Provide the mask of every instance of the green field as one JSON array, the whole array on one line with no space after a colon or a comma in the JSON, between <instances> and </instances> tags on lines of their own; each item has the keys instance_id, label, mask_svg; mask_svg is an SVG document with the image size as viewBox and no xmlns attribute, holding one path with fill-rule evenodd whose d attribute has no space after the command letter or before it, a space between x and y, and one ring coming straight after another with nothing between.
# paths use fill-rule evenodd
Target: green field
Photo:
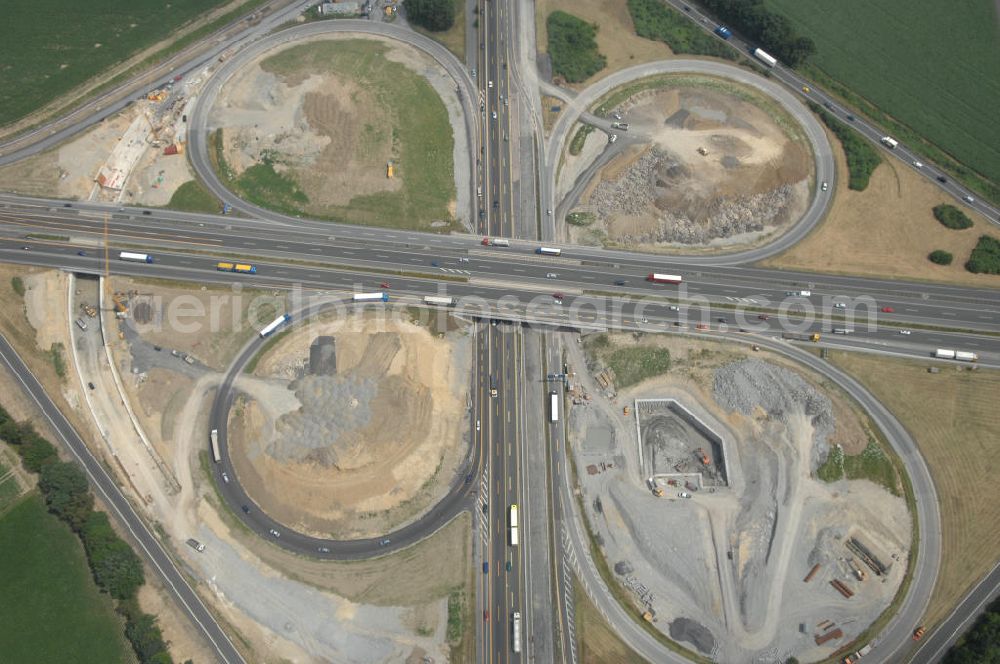
<instances>
[{"instance_id":1,"label":"green field","mask_svg":"<svg viewBox=\"0 0 1000 664\"><path fill-rule=\"evenodd\" d=\"M92 579L81 543L68 527L46 511L41 496L34 494L25 499L0 518L0 585L3 589L3 600L0 604L0 661L62 664L66 662L104 664L134 661L134 655L124 638L122 621L117 615L108 596L100 594Z\"/></svg>"},{"instance_id":2,"label":"green field","mask_svg":"<svg viewBox=\"0 0 1000 664\"><path fill-rule=\"evenodd\" d=\"M813 38L818 50L804 70L810 76L812 71L827 75L850 90L843 91L849 100L852 91L912 131L899 130L897 138L910 142L921 136L991 182L995 193L1000 185L1000 124L996 121L1000 100L1000 40L994 4L991 0L958 0L950 3L931 0L849 0L833 3L822 0L765 0L767 6L788 17L800 34ZM889 119L870 109L863 109L881 123ZM932 148L927 153L935 158Z\"/></svg>"},{"instance_id":3,"label":"green field","mask_svg":"<svg viewBox=\"0 0 1000 664\"><path fill-rule=\"evenodd\" d=\"M0 126L15 121L160 40L182 25L225 3L221 0L173 0L167 3L150 0L106 0L96 3L76 3L59 0L5 0L4 5L4 26L0 27Z\"/></svg>"},{"instance_id":4,"label":"green field","mask_svg":"<svg viewBox=\"0 0 1000 664\"><path fill-rule=\"evenodd\" d=\"M295 78L306 72L328 72L369 92L381 114L388 116L387 126L376 128L369 125L357 128L363 138L368 131L391 131L395 165L402 189L354 196L347 205L319 207L310 203L309 196L299 185L294 167L277 171L272 164L282 162L281 154L267 155L263 162L237 175L223 160L217 134L212 139L216 171L240 194L256 204L288 214L298 214L355 224L446 232L460 227L448 208L455 198L453 131L445 104L424 77L385 57L387 47L379 42L361 39L320 42L290 48L263 61L260 67L269 73ZM384 172L384 164L379 164L379 172ZM365 150L362 139L359 152ZM446 222L432 227L433 222Z\"/></svg>"},{"instance_id":5,"label":"green field","mask_svg":"<svg viewBox=\"0 0 1000 664\"><path fill-rule=\"evenodd\" d=\"M172 209L192 212L219 213L222 204L200 181L191 180L184 183L177 188L167 206Z\"/></svg>"}]
</instances>

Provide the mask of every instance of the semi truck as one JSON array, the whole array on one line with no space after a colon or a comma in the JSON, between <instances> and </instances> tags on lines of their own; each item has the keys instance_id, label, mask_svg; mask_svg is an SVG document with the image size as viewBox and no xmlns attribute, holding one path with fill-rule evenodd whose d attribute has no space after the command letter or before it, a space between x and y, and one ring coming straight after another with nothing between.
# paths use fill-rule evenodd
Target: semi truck
<instances>
[{"instance_id":1,"label":"semi truck","mask_svg":"<svg viewBox=\"0 0 1000 664\"><path fill-rule=\"evenodd\" d=\"M557 256L561 255L561 249L556 248L544 247L544 246L536 249L535 254Z\"/></svg>"},{"instance_id":2,"label":"semi truck","mask_svg":"<svg viewBox=\"0 0 1000 664\"><path fill-rule=\"evenodd\" d=\"M291 316L288 314L283 314L274 320L262 329L259 334L261 338L266 337L273 333L276 329L290 320L291 320Z\"/></svg>"},{"instance_id":3,"label":"semi truck","mask_svg":"<svg viewBox=\"0 0 1000 664\"><path fill-rule=\"evenodd\" d=\"M889 136L883 136L880 140L881 143L891 149L897 148L898 141L893 138Z\"/></svg>"},{"instance_id":4,"label":"semi truck","mask_svg":"<svg viewBox=\"0 0 1000 664\"><path fill-rule=\"evenodd\" d=\"M654 273L650 273L647 277L647 281L654 283L663 283L678 284L682 282L683 278L681 275L677 275Z\"/></svg>"},{"instance_id":5,"label":"semi truck","mask_svg":"<svg viewBox=\"0 0 1000 664\"><path fill-rule=\"evenodd\" d=\"M452 297L442 296L425 296L423 300L425 304L439 306L449 307L454 305L454 300Z\"/></svg>"},{"instance_id":6,"label":"semi truck","mask_svg":"<svg viewBox=\"0 0 1000 664\"><path fill-rule=\"evenodd\" d=\"M815 342L819 342L821 334L817 333L800 333L784 332L782 334L782 338L788 340L808 341Z\"/></svg>"},{"instance_id":7,"label":"semi truck","mask_svg":"<svg viewBox=\"0 0 1000 664\"><path fill-rule=\"evenodd\" d=\"M353 295L353 302L376 302L378 301L385 302L389 300L388 294L384 292L374 292L372 293L358 293Z\"/></svg>"},{"instance_id":8,"label":"semi truck","mask_svg":"<svg viewBox=\"0 0 1000 664\"><path fill-rule=\"evenodd\" d=\"M256 274L257 271L255 266L250 264L245 264L226 262L219 262L216 266L217 271L221 271L250 274Z\"/></svg>"},{"instance_id":9,"label":"semi truck","mask_svg":"<svg viewBox=\"0 0 1000 664\"><path fill-rule=\"evenodd\" d=\"M555 391L550 391L550 421L554 423L559 421L559 402L558 393Z\"/></svg>"},{"instance_id":10,"label":"semi truck","mask_svg":"<svg viewBox=\"0 0 1000 664\"><path fill-rule=\"evenodd\" d=\"M775 67L777 63L777 59L772 56L761 49L756 47L752 55L765 64L769 67Z\"/></svg>"},{"instance_id":11,"label":"semi truck","mask_svg":"<svg viewBox=\"0 0 1000 664\"><path fill-rule=\"evenodd\" d=\"M519 612L514 611L512 615L512 649L514 653L519 653L521 649L520 644L521 639L520 635L521 631L521 617Z\"/></svg>"},{"instance_id":12,"label":"semi truck","mask_svg":"<svg viewBox=\"0 0 1000 664\"><path fill-rule=\"evenodd\" d=\"M218 441L218 429L212 429L210 434L210 438L211 446L214 462L217 463L221 462L221 458L219 446Z\"/></svg>"},{"instance_id":13,"label":"semi truck","mask_svg":"<svg viewBox=\"0 0 1000 664\"><path fill-rule=\"evenodd\" d=\"M732 36L732 32L729 28L723 25L719 25L714 31L714 33L723 39L728 40Z\"/></svg>"},{"instance_id":14,"label":"semi truck","mask_svg":"<svg viewBox=\"0 0 1000 664\"><path fill-rule=\"evenodd\" d=\"M490 393L491 397L497 397L498 393L497 388L497 384L495 376L490 376Z\"/></svg>"},{"instance_id":15,"label":"semi truck","mask_svg":"<svg viewBox=\"0 0 1000 664\"><path fill-rule=\"evenodd\" d=\"M145 263L150 264L154 262L153 256L144 253L124 252L120 252L119 257L120 260Z\"/></svg>"},{"instance_id":16,"label":"semi truck","mask_svg":"<svg viewBox=\"0 0 1000 664\"><path fill-rule=\"evenodd\" d=\"M508 239L502 238L492 238L486 237L480 242L484 246L488 246L509 247L510 243Z\"/></svg>"},{"instance_id":17,"label":"semi truck","mask_svg":"<svg viewBox=\"0 0 1000 664\"><path fill-rule=\"evenodd\" d=\"M843 664L853 664L871 652L873 648L872 644L868 644L852 654L846 656L843 660Z\"/></svg>"},{"instance_id":18,"label":"semi truck","mask_svg":"<svg viewBox=\"0 0 1000 664\"><path fill-rule=\"evenodd\" d=\"M972 352L951 350L949 349L936 349L934 357L940 359L946 359L970 362L974 362L978 361L978 355Z\"/></svg>"}]
</instances>

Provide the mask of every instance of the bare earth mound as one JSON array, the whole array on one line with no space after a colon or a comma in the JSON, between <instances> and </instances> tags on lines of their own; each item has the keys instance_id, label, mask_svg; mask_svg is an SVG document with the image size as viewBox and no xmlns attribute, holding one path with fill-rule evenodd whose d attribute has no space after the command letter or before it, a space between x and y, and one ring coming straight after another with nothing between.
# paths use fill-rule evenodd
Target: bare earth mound
<instances>
[{"instance_id":1,"label":"bare earth mound","mask_svg":"<svg viewBox=\"0 0 1000 664\"><path fill-rule=\"evenodd\" d=\"M295 528L321 536L345 539L380 535L418 516L445 492L466 450L463 434L468 370L467 340L460 332L444 339L433 338L425 328L406 323L357 319L314 324L294 331L262 359L254 377L244 377L237 386L247 393L230 415L230 448L237 475L256 503L271 516ZM335 355L335 362L320 363L314 343L327 345Z\"/></svg>"},{"instance_id":2,"label":"bare earth mound","mask_svg":"<svg viewBox=\"0 0 1000 664\"><path fill-rule=\"evenodd\" d=\"M800 217L808 205L813 158L805 140L787 135L792 123L787 117L773 117L774 107L733 84L695 83L637 94L618 109L629 125L627 139L640 141L611 160L588 188L577 211L588 212L595 218L594 227L573 234L619 246L649 248L680 246L717 246L753 243L784 229Z\"/></svg>"}]
</instances>

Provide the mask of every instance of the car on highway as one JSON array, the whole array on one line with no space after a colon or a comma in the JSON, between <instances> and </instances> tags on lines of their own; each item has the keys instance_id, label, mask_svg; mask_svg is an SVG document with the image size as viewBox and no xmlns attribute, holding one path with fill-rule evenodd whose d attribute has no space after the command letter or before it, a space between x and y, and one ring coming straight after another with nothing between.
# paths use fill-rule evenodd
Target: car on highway
<instances>
[{"instance_id":1,"label":"car on highway","mask_svg":"<svg viewBox=\"0 0 1000 664\"><path fill-rule=\"evenodd\" d=\"M381 282L379 286L380 288L384 289L388 289L391 287L389 282Z\"/></svg>"},{"instance_id":2,"label":"car on highway","mask_svg":"<svg viewBox=\"0 0 1000 664\"><path fill-rule=\"evenodd\" d=\"M883 306L880 311L884 313L894 313L894 309L892 307L888 306Z\"/></svg>"},{"instance_id":3,"label":"car on highway","mask_svg":"<svg viewBox=\"0 0 1000 664\"><path fill-rule=\"evenodd\" d=\"M488 574L489 572L489 563L485 560L482 564L482 569L484 574Z\"/></svg>"},{"instance_id":4,"label":"car on highway","mask_svg":"<svg viewBox=\"0 0 1000 664\"><path fill-rule=\"evenodd\" d=\"M947 183L947 179L946 177L942 175L938 175L936 178L939 182L943 183Z\"/></svg>"},{"instance_id":5,"label":"car on highway","mask_svg":"<svg viewBox=\"0 0 1000 664\"><path fill-rule=\"evenodd\" d=\"M82 251L82 250L77 252L77 255L80 256L84 257L88 255L87 254L86 251Z\"/></svg>"},{"instance_id":6,"label":"car on highway","mask_svg":"<svg viewBox=\"0 0 1000 664\"><path fill-rule=\"evenodd\" d=\"M484 610L483 616L484 622L488 622L489 620L489 612L488 610Z\"/></svg>"},{"instance_id":7,"label":"car on highway","mask_svg":"<svg viewBox=\"0 0 1000 664\"><path fill-rule=\"evenodd\" d=\"M269 532L272 536L276 538L280 538L280 532L273 528L269 530Z\"/></svg>"},{"instance_id":8,"label":"car on highway","mask_svg":"<svg viewBox=\"0 0 1000 664\"><path fill-rule=\"evenodd\" d=\"M494 81L490 80L488 82L488 88L493 88L493 82Z\"/></svg>"},{"instance_id":9,"label":"car on highway","mask_svg":"<svg viewBox=\"0 0 1000 664\"><path fill-rule=\"evenodd\" d=\"M726 319L723 317L717 317L717 322L722 323L726 323Z\"/></svg>"},{"instance_id":10,"label":"car on highway","mask_svg":"<svg viewBox=\"0 0 1000 664\"><path fill-rule=\"evenodd\" d=\"M967 203L971 204L974 203L974 198L970 195L965 195L964 197L963 195L963 200Z\"/></svg>"},{"instance_id":11,"label":"car on highway","mask_svg":"<svg viewBox=\"0 0 1000 664\"><path fill-rule=\"evenodd\" d=\"M551 216L553 214L553 210L551 209L547 209L546 212L548 216Z\"/></svg>"},{"instance_id":12,"label":"car on highway","mask_svg":"<svg viewBox=\"0 0 1000 664\"><path fill-rule=\"evenodd\" d=\"M682 498L689 499L693 497L690 493L681 491L678 496Z\"/></svg>"},{"instance_id":13,"label":"car on highway","mask_svg":"<svg viewBox=\"0 0 1000 664\"><path fill-rule=\"evenodd\" d=\"M323 546L319 547L318 547L317 551L321 553L330 553L330 549L328 547Z\"/></svg>"},{"instance_id":14,"label":"car on highway","mask_svg":"<svg viewBox=\"0 0 1000 664\"><path fill-rule=\"evenodd\" d=\"M439 263L436 261L431 261L431 266L434 267L439 267Z\"/></svg>"},{"instance_id":15,"label":"car on highway","mask_svg":"<svg viewBox=\"0 0 1000 664\"><path fill-rule=\"evenodd\" d=\"M669 311L679 311L679 307L675 305L669 305L668 308Z\"/></svg>"},{"instance_id":16,"label":"car on highway","mask_svg":"<svg viewBox=\"0 0 1000 664\"><path fill-rule=\"evenodd\" d=\"M477 70L474 66L471 70L471 76L474 78L476 78L477 74Z\"/></svg>"},{"instance_id":17,"label":"car on highway","mask_svg":"<svg viewBox=\"0 0 1000 664\"><path fill-rule=\"evenodd\" d=\"M912 330L902 329L904 330L899 330L899 334L902 335L906 335L908 336L912 334Z\"/></svg>"},{"instance_id":18,"label":"car on highway","mask_svg":"<svg viewBox=\"0 0 1000 664\"><path fill-rule=\"evenodd\" d=\"M810 92L810 88L807 86L802 86L802 92L807 94Z\"/></svg>"},{"instance_id":19,"label":"car on highway","mask_svg":"<svg viewBox=\"0 0 1000 664\"><path fill-rule=\"evenodd\" d=\"M506 561L505 567L506 571L510 572L512 568L512 563L509 559L508 561Z\"/></svg>"},{"instance_id":20,"label":"car on highway","mask_svg":"<svg viewBox=\"0 0 1000 664\"><path fill-rule=\"evenodd\" d=\"M760 320L769 320L769 315L767 314L760 314L756 317Z\"/></svg>"},{"instance_id":21,"label":"car on highway","mask_svg":"<svg viewBox=\"0 0 1000 664\"><path fill-rule=\"evenodd\" d=\"M847 120L852 122L855 120L855 116L852 114L847 114L846 117Z\"/></svg>"},{"instance_id":22,"label":"car on highway","mask_svg":"<svg viewBox=\"0 0 1000 664\"><path fill-rule=\"evenodd\" d=\"M480 420L477 419L476 422L476 431L479 432L481 428L481 425Z\"/></svg>"},{"instance_id":23,"label":"car on highway","mask_svg":"<svg viewBox=\"0 0 1000 664\"><path fill-rule=\"evenodd\" d=\"M63 207L68 208L72 207L72 204L68 203L64 203L63 206Z\"/></svg>"},{"instance_id":24,"label":"car on highway","mask_svg":"<svg viewBox=\"0 0 1000 664\"><path fill-rule=\"evenodd\" d=\"M546 278L553 279L557 279L558 277L557 273L547 273L546 276Z\"/></svg>"},{"instance_id":25,"label":"car on highway","mask_svg":"<svg viewBox=\"0 0 1000 664\"><path fill-rule=\"evenodd\" d=\"M391 542L390 538L385 538L379 542L379 546L382 547L388 546Z\"/></svg>"},{"instance_id":26,"label":"car on highway","mask_svg":"<svg viewBox=\"0 0 1000 664\"><path fill-rule=\"evenodd\" d=\"M249 506L245 505L240 506L242 510L245 514L249 514L250 513L250 509Z\"/></svg>"},{"instance_id":27,"label":"car on highway","mask_svg":"<svg viewBox=\"0 0 1000 664\"><path fill-rule=\"evenodd\" d=\"M835 309L846 309L847 307L846 303L840 302L838 302L833 305Z\"/></svg>"},{"instance_id":28,"label":"car on highway","mask_svg":"<svg viewBox=\"0 0 1000 664\"><path fill-rule=\"evenodd\" d=\"M484 502L481 509L483 514L488 514L488 503L486 503Z\"/></svg>"},{"instance_id":29,"label":"car on highway","mask_svg":"<svg viewBox=\"0 0 1000 664\"><path fill-rule=\"evenodd\" d=\"M224 481L224 482L228 484L230 481L228 474L225 472L222 473L222 478Z\"/></svg>"},{"instance_id":30,"label":"car on highway","mask_svg":"<svg viewBox=\"0 0 1000 664\"><path fill-rule=\"evenodd\" d=\"M648 324L649 322L647 318L645 317L641 317L638 321L642 324Z\"/></svg>"},{"instance_id":31,"label":"car on highway","mask_svg":"<svg viewBox=\"0 0 1000 664\"><path fill-rule=\"evenodd\" d=\"M823 182L821 186L821 190L824 191L824 192L828 190L828 184L827 182Z\"/></svg>"},{"instance_id":32,"label":"car on highway","mask_svg":"<svg viewBox=\"0 0 1000 664\"><path fill-rule=\"evenodd\" d=\"M923 163L916 160L912 162L912 165L916 168L923 168Z\"/></svg>"},{"instance_id":33,"label":"car on highway","mask_svg":"<svg viewBox=\"0 0 1000 664\"><path fill-rule=\"evenodd\" d=\"M25 251L30 251L31 249L31 247L26 245L24 246L22 246L21 249Z\"/></svg>"},{"instance_id":34,"label":"car on highway","mask_svg":"<svg viewBox=\"0 0 1000 664\"><path fill-rule=\"evenodd\" d=\"M912 637L913 641L919 641L925 633L926 629L924 626L918 626L914 631Z\"/></svg>"},{"instance_id":35,"label":"car on highway","mask_svg":"<svg viewBox=\"0 0 1000 664\"><path fill-rule=\"evenodd\" d=\"M619 279L614 281L615 286L624 286L628 283L623 279Z\"/></svg>"},{"instance_id":36,"label":"car on highway","mask_svg":"<svg viewBox=\"0 0 1000 664\"><path fill-rule=\"evenodd\" d=\"M495 120L496 120L498 116L496 111L493 111L492 114L492 119Z\"/></svg>"}]
</instances>

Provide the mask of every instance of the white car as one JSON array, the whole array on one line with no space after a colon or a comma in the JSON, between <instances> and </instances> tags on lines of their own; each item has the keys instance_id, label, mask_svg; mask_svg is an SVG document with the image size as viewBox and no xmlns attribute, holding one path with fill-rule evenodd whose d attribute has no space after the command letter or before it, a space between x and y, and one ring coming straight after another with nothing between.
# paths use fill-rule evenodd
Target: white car
<instances>
[{"instance_id":1,"label":"white car","mask_svg":"<svg viewBox=\"0 0 1000 664\"><path fill-rule=\"evenodd\" d=\"M551 209L547 209L547 215L551 216L553 212L553 210Z\"/></svg>"},{"instance_id":2,"label":"white car","mask_svg":"<svg viewBox=\"0 0 1000 664\"><path fill-rule=\"evenodd\" d=\"M687 492L679 492L679 497L687 499L693 498L691 494Z\"/></svg>"},{"instance_id":3,"label":"white car","mask_svg":"<svg viewBox=\"0 0 1000 664\"><path fill-rule=\"evenodd\" d=\"M821 186L822 191L827 191L828 189L828 184L827 182L823 182Z\"/></svg>"},{"instance_id":4,"label":"white car","mask_svg":"<svg viewBox=\"0 0 1000 664\"><path fill-rule=\"evenodd\" d=\"M554 279L558 278L558 277L557 273L547 273L545 278Z\"/></svg>"},{"instance_id":5,"label":"white car","mask_svg":"<svg viewBox=\"0 0 1000 664\"><path fill-rule=\"evenodd\" d=\"M490 80L488 82L488 88L493 88L493 82L494 81Z\"/></svg>"},{"instance_id":6,"label":"white car","mask_svg":"<svg viewBox=\"0 0 1000 664\"><path fill-rule=\"evenodd\" d=\"M280 532L274 529L270 529L269 531L272 536L276 538L280 538Z\"/></svg>"},{"instance_id":7,"label":"white car","mask_svg":"<svg viewBox=\"0 0 1000 664\"><path fill-rule=\"evenodd\" d=\"M476 423L476 431L479 432L481 428L481 425L480 420L477 420Z\"/></svg>"},{"instance_id":8,"label":"white car","mask_svg":"<svg viewBox=\"0 0 1000 664\"><path fill-rule=\"evenodd\" d=\"M493 111L492 114L492 119L495 120L496 120L498 116L497 115L496 111Z\"/></svg>"},{"instance_id":9,"label":"white car","mask_svg":"<svg viewBox=\"0 0 1000 664\"><path fill-rule=\"evenodd\" d=\"M974 198L970 195L965 195L964 197L963 195L963 200L967 203L971 204L974 203Z\"/></svg>"},{"instance_id":10,"label":"white car","mask_svg":"<svg viewBox=\"0 0 1000 664\"><path fill-rule=\"evenodd\" d=\"M675 305L671 305L667 308L671 311L679 311L679 307Z\"/></svg>"},{"instance_id":11,"label":"white car","mask_svg":"<svg viewBox=\"0 0 1000 664\"><path fill-rule=\"evenodd\" d=\"M911 330L907 330L905 329L899 331L899 334L904 335L911 335Z\"/></svg>"},{"instance_id":12,"label":"white car","mask_svg":"<svg viewBox=\"0 0 1000 664\"><path fill-rule=\"evenodd\" d=\"M471 71L471 76L474 78L476 78L477 74L477 72L476 68L472 68Z\"/></svg>"},{"instance_id":13,"label":"white car","mask_svg":"<svg viewBox=\"0 0 1000 664\"><path fill-rule=\"evenodd\" d=\"M923 163L919 161L913 161L912 164L915 167L919 169L919 168L923 168Z\"/></svg>"},{"instance_id":14,"label":"white car","mask_svg":"<svg viewBox=\"0 0 1000 664\"><path fill-rule=\"evenodd\" d=\"M832 305L837 309L846 309L847 305L845 304L847 303L839 302Z\"/></svg>"},{"instance_id":15,"label":"white car","mask_svg":"<svg viewBox=\"0 0 1000 664\"><path fill-rule=\"evenodd\" d=\"M643 324L648 324L648 319L644 317L642 317L639 322Z\"/></svg>"},{"instance_id":16,"label":"white car","mask_svg":"<svg viewBox=\"0 0 1000 664\"><path fill-rule=\"evenodd\" d=\"M224 482L228 484L230 481L228 474L225 472L223 472L222 475Z\"/></svg>"}]
</instances>

